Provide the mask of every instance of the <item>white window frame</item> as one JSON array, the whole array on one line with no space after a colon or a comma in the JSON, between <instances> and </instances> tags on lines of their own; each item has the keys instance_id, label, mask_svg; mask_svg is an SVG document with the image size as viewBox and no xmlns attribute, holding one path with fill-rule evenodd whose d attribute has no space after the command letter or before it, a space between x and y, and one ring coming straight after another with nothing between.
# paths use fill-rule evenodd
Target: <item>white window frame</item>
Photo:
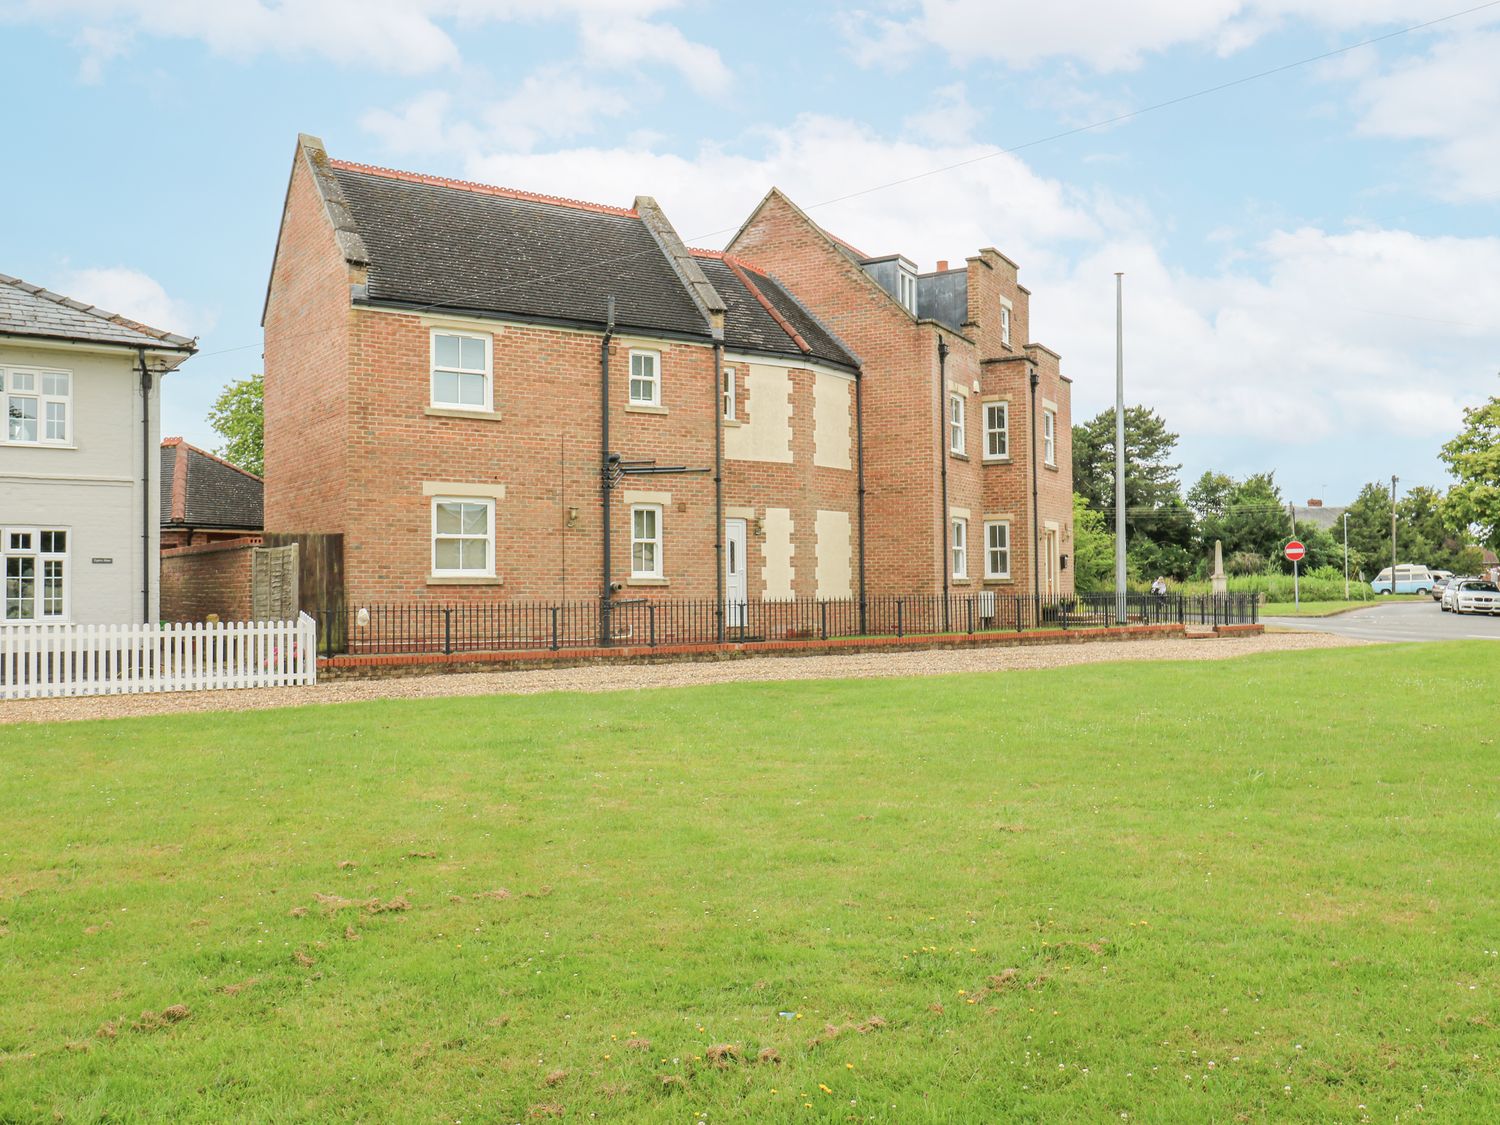
<instances>
[{"instance_id":1,"label":"white window frame","mask_svg":"<svg viewBox=\"0 0 1500 1125\"><path fill-rule=\"evenodd\" d=\"M0 414L4 415L0 427L0 444L64 447L73 444L73 395L75 376L71 370L53 368L24 366L0 368ZM36 438L11 437L11 399L32 400L35 404ZM60 406L63 414L63 434L59 437L48 437L48 415L50 406ZM48 393L45 388L48 377L66 378L68 390L65 394ZM17 387L18 379L30 378L32 388L23 390Z\"/></svg>"},{"instance_id":2,"label":"white window frame","mask_svg":"<svg viewBox=\"0 0 1500 1125\"><path fill-rule=\"evenodd\" d=\"M493 411L493 338L491 334L438 327L433 327L430 332L429 397L430 406L435 409L489 413ZM481 341L484 361L482 371L472 368L439 366L437 356L437 342L439 337L451 337ZM437 392L438 376L441 372L468 376L483 375L484 389L480 404L465 403L440 399Z\"/></svg>"},{"instance_id":3,"label":"white window frame","mask_svg":"<svg viewBox=\"0 0 1500 1125\"><path fill-rule=\"evenodd\" d=\"M950 391L949 397L948 414L949 452L953 454L964 455L966 450L965 436L966 426L966 410L963 394Z\"/></svg>"},{"instance_id":4,"label":"white window frame","mask_svg":"<svg viewBox=\"0 0 1500 1125\"><path fill-rule=\"evenodd\" d=\"M1001 298L1000 317L1000 332L1002 344L1007 347L1012 347L1012 328L1013 310L1011 302L1005 298Z\"/></svg>"},{"instance_id":5,"label":"white window frame","mask_svg":"<svg viewBox=\"0 0 1500 1125\"><path fill-rule=\"evenodd\" d=\"M1043 409L1044 464L1056 467L1056 411L1049 409Z\"/></svg>"},{"instance_id":6,"label":"white window frame","mask_svg":"<svg viewBox=\"0 0 1500 1125\"><path fill-rule=\"evenodd\" d=\"M915 314L917 310L917 297L918 283L916 274L903 267L898 267L898 278L899 302L910 312Z\"/></svg>"},{"instance_id":7,"label":"white window frame","mask_svg":"<svg viewBox=\"0 0 1500 1125\"><path fill-rule=\"evenodd\" d=\"M985 579L990 580L1005 580L1011 578L1011 524L1010 520L984 520L984 555ZM997 529L1004 529L1004 547L995 545L992 532ZM1003 569L995 566L997 552L1003 552L1004 564Z\"/></svg>"},{"instance_id":8,"label":"white window frame","mask_svg":"<svg viewBox=\"0 0 1500 1125\"><path fill-rule=\"evenodd\" d=\"M951 567L953 579L968 579L967 552L967 519L962 517L951 517L950 545L952 558Z\"/></svg>"},{"instance_id":9,"label":"white window frame","mask_svg":"<svg viewBox=\"0 0 1500 1125\"><path fill-rule=\"evenodd\" d=\"M430 509L430 573L432 577L461 578L493 578L496 573L496 525L495 521L496 503L494 498L456 495L433 496ZM483 569L439 568L437 557L439 538L447 539L471 540L481 538L486 542L486 565ZM438 507L445 504L470 504L484 507L486 511L486 530L483 536L470 533L444 533L440 535L438 529Z\"/></svg>"},{"instance_id":10,"label":"white window frame","mask_svg":"<svg viewBox=\"0 0 1500 1125\"><path fill-rule=\"evenodd\" d=\"M1000 461L1009 460L1009 402L1001 400L993 400L983 403L985 435L984 436L983 459L987 461ZM999 411L1001 416L1001 426L992 425L992 411ZM997 453L994 448L994 438L999 435L1001 449Z\"/></svg>"},{"instance_id":11,"label":"white window frame","mask_svg":"<svg viewBox=\"0 0 1500 1125\"><path fill-rule=\"evenodd\" d=\"M14 625L70 621L73 531L71 527L18 527L0 527L0 625ZM28 558L33 561L32 615L28 617L10 617L10 560ZM61 587L58 612L47 613L46 571L50 563L61 567ZM43 535L64 535L64 550L43 550ZM27 536L26 545L11 548L12 535Z\"/></svg>"},{"instance_id":12,"label":"white window frame","mask_svg":"<svg viewBox=\"0 0 1500 1125\"><path fill-rule=\"evenodd\" d=\"M735 421L737 417L737 380L734 367L726 365L723 369L723 386L722 390L723 408L723 417L725 421Z\"/></svg>"},{"instance_id":13,"label":"white window frame","mask_svg":"<svg viewBox=\"0 0 1500 1125\"><path fill-rule=\"evenodd\" d=\"M629 354L628 381L628 401L630 405L657 407L661 406L661 353L655 350L639 349L630 349ZM636 375L636 360L638 358L649 359L651 363L651 374L647 376ZM636 385L637 381L649 384L650 390L650 397L639 397L636 392Z\"/></svg>"},{"instance_id":14,"label":"white window frame","mask_svg":"<svg viewBox=\"0 0 1500 1125\"><path fill-rule=\"evenodd\" d=\"M663 553L663 504L633 504L630 510L630 562L632 579L660 579L664 577ZM638 536L637 531L637 513L651 512L654 516L654 536ZM639 544L653 546L653 566L649 568L637 567L636 549Z\"/></svg>"}]
</instances>

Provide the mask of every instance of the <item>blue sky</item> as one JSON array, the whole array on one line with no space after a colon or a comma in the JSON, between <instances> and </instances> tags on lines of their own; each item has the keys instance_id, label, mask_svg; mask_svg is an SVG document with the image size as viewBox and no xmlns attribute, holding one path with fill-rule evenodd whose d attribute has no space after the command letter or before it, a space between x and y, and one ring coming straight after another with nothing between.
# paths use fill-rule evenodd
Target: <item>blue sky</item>
<instances>
[{"instance_id":1,"label":"blue sky","mask_svg":"<svg viewBox=\"0 0 1500 1125\"><path fill-rule=\"evenodd\" d=\"M1273 468L1289 499L1345 500L1367 479L1442 484L1437 448L1459 427L1462 411L1500 388L1500 4L1217 94L825 207L823 201L1016 145L1473 7L1462 0L1143 0L1135 5L1059 0L1046 5L978 0L797 5L619 0L219 0L0 0L0 58L12 90L32 91L6 118L8 168L0 180L0 270L201 339L202 353L169 381L163 428L211 447L205 411L224 382L260 368L259 315L293 143L299 130L322 135L334 156L609 202L654 194L687 239L717 246L774 183L832 230L872 253L901 250L925 268L993 244L1018 261L1033 295L1032 336L1063 354L1079 421L1113 403L1113 271L1126 271L1128 398L1156 407L1179 433L1185 484L1209 467L1240 475Z\"/></svg>"}]
</instances>

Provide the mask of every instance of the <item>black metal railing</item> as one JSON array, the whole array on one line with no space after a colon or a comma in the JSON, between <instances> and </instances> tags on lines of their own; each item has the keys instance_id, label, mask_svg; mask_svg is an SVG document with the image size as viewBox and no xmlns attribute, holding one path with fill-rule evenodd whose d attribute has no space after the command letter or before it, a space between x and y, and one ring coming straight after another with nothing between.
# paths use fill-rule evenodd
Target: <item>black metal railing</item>
<instances>
[{"instance_id":1,"label":"black metal railing","mask_svg":"<svg viewBox=\"0 0 1500 1125\"><path fill-rule=\"evenodd\" d=\"M720 603L710 600L644 598L543 603L496 602L349 604L324 607L318 614L319 653L367 655L581 649L610 646L647 648L761 641L974 634L1103 628L1121 623L1121 604L1114 593L1041 597L983 592L955 595L878 595L862 599L801 599ZM1125 624L1244 624L1258 621L1257 599L1252 595L1186 596L1128 594L1123 603Z\"/></svg>"}]
</instances>

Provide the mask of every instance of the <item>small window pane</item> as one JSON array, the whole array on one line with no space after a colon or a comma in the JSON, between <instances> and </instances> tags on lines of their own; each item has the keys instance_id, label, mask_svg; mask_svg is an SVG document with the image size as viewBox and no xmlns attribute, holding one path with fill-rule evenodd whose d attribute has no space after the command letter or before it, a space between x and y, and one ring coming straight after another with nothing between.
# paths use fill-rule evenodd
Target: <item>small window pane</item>
<instances>
[{"instance_id":1,"label":"small window pane","mask_svg":"<svg viewBox=\"0 0 1500 1125\"><path fill-rule=\"evenodd\" d=\"M435 567L440 570L456 570L461 568L461 546L462 540L440 538L436 541L435 552Z\"/></svg>"},{"instance_id":2,"label":"small window pane","mask_svg":"<svg viewBox=\"0 0 1500 1125\"><path fill-rule=\"evenodd\" d=\"M48 440L60 441L66 439L66 403L48 402L46 406L46 436Z\"/></svg>"},{"instance_id":3,"label":"small window pane","mask_svg":"<svg viewBox=\"0 0 1500 1125\"><path fill-rule=\"evenodd\" d=\"M9 400L9 439L13 441L37 441L37 400L33 398L23 398L12 396Z\"/></svg>"},{"instance_id":4,"label":"small window pane","mask_svg":"<svg viewBox=\"0 0 1500 1125\"><path fill-rule=\"evenodd\" d=\"M485 539L476 538L460 540L461 552L461 568L465 570L481 571L487 569L487 554L488 544Z\"/></svg>"},{"instance_id":5,"label":"small window pane","mask_svg":"<svg viewBox=\"0 0 1500 1125\"><path fill-rule=\"evenodd\" d=\"M462 533L482 535L486 534L488 529L487 510L486 506L475 504L463 504L462 509Z\"/></svg>"},{"instance_id":6,"label":"small window pane","mask_svg":"<svg viewBox=\"0 0 1500 1125\"><path fill-rule=\"evenodd\" d=\"M435 336L435 346L436 366L450 368L456 368L460 366L460 337L442 334Z\"/></svg>"},{"instance_id":7,"label":"small window pane","mask_svg":"<svg viewBox=\"0 0 1500 1125\"><path fill-rule=\"evenodd\" d=\"M453 373L439 371L434 374L434 401L441 403L460 403L460 384L461 376Z\"/></svg>"},{"instance_id":8,"label":"small window pane","mask_svg":"<svg viewBox=\"0 0 1500 1125\"><path fill-rule=\"evenodd\" d=\"M460 346L461 365L465 370L482 372L485 368L484 341L478 338L466 337L458 338Z\"/></svg>"},{"instance_id":9,"label":"small window pane","mask_svg":"<svg viewBox=\"0 0 1500 1125\"><path fill-rule=\"evenodd\" d=\"M29 372L11 372L11 390L21 392L31 392L36 390L35 373Z\"/></svg>"},{"instance_id":10,"label":"small window pane","mask_svg":"<svg viewBox=\"0 0 1500 1125\"><path fill-rule=\"evenodd\" d=\"M40 535L40 550L44 553L60 554L66 552L66 531L42 531Z\"/></svg>"},{"instance_id":11,"label":"small window pane","mask_svg":"<svg viewBox=\"0 0 1500 1125\"><path fill-rule=\"evenodd\" d=\"M32 537L30 533L12 532L9 537L9 549L13 551L22 551L32 549Z\"/></svg>"},{"instance_id":12,"label":"small window pane","mask_svg":"<svg viewBox=\"0 0 1500 1125\"><path fill-rule=\"evenodd\" d=\"M43 565L43 615L50 617L63 616L63 573L64 565L61 560L46 560Z\"/></svg>"},{"instance_id":13,"label":"small window pane","mask_svg":"<svg viewBox=\"0 0 1500 1125\"><path fill-rule=\"evenodd\" d=\"M453 376L454 379L459 381L459 395L457 399L462 405L482 406L484 402L484 391L485 381L483 375L466 374Z\"/></svg>"},{"instance_id":14,"label":"small window pane","mask_svg":"<svg viewBox=\"0 0 1500 1125\"><path fill-rule=\"evenodd\" d=\"M460 504L442 503L437 505L436 526L438 533L443 534L457 534L461 531L462 517Z\"/></svg>"},{"instance_id":15,"label":"small window pane","mask_svg":"<svg viewBox=\"0 0 1500 1125\"><path fill-rule=\"evenodd\" d=\"M24 557L7 559L5 588L6 616L7 620L30 620L35 618L35 559Z\"/></svg>"},{"instance_id":16,"label":"small window pane","mask_svg":"<svg viewBox=\"0 0 1500 1125\"><path fill-rule=\"evenodd\" d=\"M69 374L57 372L55 373L45 373L43 377L43 394L55 396L67 396L69 392Z\"/></svg>"}]
</instances>

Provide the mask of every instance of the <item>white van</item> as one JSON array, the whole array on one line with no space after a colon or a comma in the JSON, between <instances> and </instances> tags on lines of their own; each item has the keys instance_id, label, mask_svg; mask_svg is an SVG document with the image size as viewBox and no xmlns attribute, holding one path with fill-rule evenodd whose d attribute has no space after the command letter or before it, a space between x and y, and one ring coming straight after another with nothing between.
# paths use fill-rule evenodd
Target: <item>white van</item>
<instances>
[{"instance_id":1,"label":"white van","mask_svg":"<svg viewBox=\"0 0 1500 1125\"><path fill-rule=\"evenodd\" d=\"M1407 594L1412 593L1429 594L1433 586L1435 578L1426 566L1407 564L1394 567L1394 582L1392 568L1384 568L1371 583L1372 589L1378 594Z\"/></svg>"}]
</instances>

